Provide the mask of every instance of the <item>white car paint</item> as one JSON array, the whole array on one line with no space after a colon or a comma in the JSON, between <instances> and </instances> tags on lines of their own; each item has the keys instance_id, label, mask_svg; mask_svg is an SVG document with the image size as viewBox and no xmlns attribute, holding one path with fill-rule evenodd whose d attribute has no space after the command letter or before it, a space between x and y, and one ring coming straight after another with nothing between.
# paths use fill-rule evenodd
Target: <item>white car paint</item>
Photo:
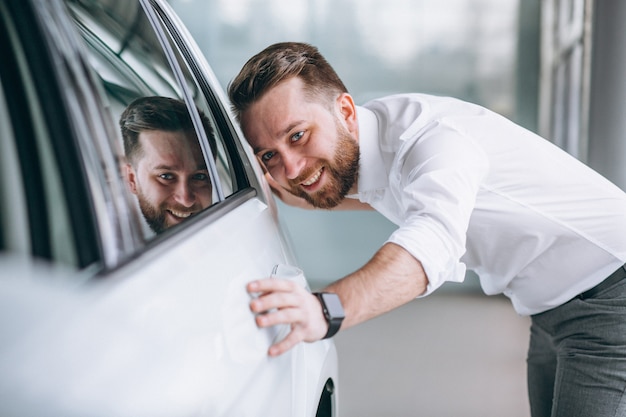
<instances>
[{"instance_id":1,"label":"white car paint","mask_svg":"<svg viewBox=\"0 0 626 417\"><path fill-rule=\"evenodd\" d=\"M237 179L245 178L233 193L193 218L159 236L145 240L127 203L131 200L119 175L118 154L110 134L116 131L111 105L102 95L101 79L91 74L88 50L63 0L0 0L1 19L31 22L14 26L12 35L32 53L15 52L23 69L8 68L27 80L26 108L38 110L31 115L10 98L7 81L0 79L0 120L3 175L0 181L0 239L0 273L0 416L110 416L226 416L314 417L328 380L334 388L332 412L337 412L337 356L332 340L300 345L276 359L266 355L269 346L289 331L285 326L259 330L249 307L250 296L244 289L249 281L270 276L276 265L281 265L278 276L307 285L304 275L300 273L278 219L277 210L268 185L253 154L232 119L223 93L192 39L179 40L197 54L193 58L205 77L217 104L210 109L224 117L219 127L232 136L234 146L227 151L241 159ZM54 171L56 152L36 147L49 141L65 151L76 151L76 162L67 166L73 175L81 179L67 188L85 198L76 201L61 193L62 177L53 176L54 188L41 181L54 209L39 213L31 198L38 193L26 193L20 163L34 154L44 153L49 164L41 173L29 172L35 181ZM99 17L117 14L133 20L138 9L136 0L85 0ZM45 264L26 256L37 239L52 250L48 257L59 262ZM164 17L185 35L184 27L162 0L142 1L143 7L159 7ZM74 256L57 256L75 252L78 236L93 257L80 266ZM53 232L32 233L39 225L32 225L32 212L47 218ZM66 120L69 128L48 132L46 120ZM59 96L40 94L40 86L56 85ZM67 211L77 218L94 220L75 224L62 216ZM115 3L115 13L99 15L100 7ZM31 79L34 67L52 70ZM60 263L69 259L75 267L63 268ZM37 125L32 133L23 128L29 123ZM77 7L81 0L66 1ZM11 118L18 113L24 120Z\"/></svg>"},{"instance_id":2,"label":"white car paint","mask_svg":"<svg viewBox=\"0 0 626 417\"><path fill-rule=\"evenodd\" d=\"M281 329L258 329L248 306L250 297L245 290L246 282L261 277L254 271L265 270L270 274L275 261L283 256L267 205L254 198L164 253L145 253L138 262L103 281L75 284L80 280L50 280L50 271L41 272L42 277L32 277L32 267L7 271L14 279L0 280L0 310L2 338L0 342L0 415L55 416L293 416L312 417L327 375L337 377L334 345L328 341L299 345L289 353L271 359L266 351ZM255 247L264 247L264 253L250 252ZM302 285L306 285L303 275L295 275ZM259 241L251 242L248 236L257 236Z\"/></svg>"}]
</instances>

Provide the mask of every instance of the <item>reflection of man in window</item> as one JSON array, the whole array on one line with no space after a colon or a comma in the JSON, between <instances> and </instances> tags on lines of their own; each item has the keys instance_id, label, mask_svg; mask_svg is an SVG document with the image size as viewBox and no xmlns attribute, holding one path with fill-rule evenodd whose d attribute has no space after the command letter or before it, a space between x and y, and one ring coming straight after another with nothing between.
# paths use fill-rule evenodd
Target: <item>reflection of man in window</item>
<instances>
[{"instance_id":1,"label":"reflection of man in window","mask_svg":"<svg viewBox=\"0 0 626 417\"><path fill-rule=\"evenodd\" d=\"M132 102L125 110L120 118L120 126L123 138L126 158L126 177L131 191L136 194L144 217L152 230L159 233L172 226L178 224L211 205L212 201L212 186L206 164L191 120L186 106L182 101L165 97L143 97ZM216 150L211 128L207 117L200 112L205 131L209 137L214 156Z\"/></svg>"}]
</instances>

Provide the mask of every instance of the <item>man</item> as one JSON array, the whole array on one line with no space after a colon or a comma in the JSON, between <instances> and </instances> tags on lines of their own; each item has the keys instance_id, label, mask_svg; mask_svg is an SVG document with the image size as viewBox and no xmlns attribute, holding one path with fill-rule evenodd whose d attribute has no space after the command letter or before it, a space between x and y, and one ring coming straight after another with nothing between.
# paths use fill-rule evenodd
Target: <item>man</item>
<instances>
[{"instance_id":1,"label":"man","mask_svg":"<svg viewBox=\"0 0 626 417\"><path fill-rule=\"evenodd\" d=\"M119 122L122 134L127 162L125 169L126 176L131 192L137 196L141 211L150 228L157 234L172 226L180 223L208 207L212 204L212 185L202 152L190 117L184 102L166 97L141 97L133 102L123 111ZM210 124L206 116L200 113L203 125L209 138L212 151L215 156L215 144Z\"/></svg>"},{"instance_id":2,"label":"man","mask_svg":"<svg viewBox=\"0 0 626 417\"><path fill-rule=\"evenodd\" d=\"M333 209L375 209L400 226L366 265L324 289L325 295L311 294L287 281L263 279L249 283L248 292L262 294L249 304L260 327L290 323L292 331L284 340L270 347L269 355L279 355L301 341L315 341L384 313L420 296L428 295L446 281L462 281L467 267L478 273L485 293L508 295L518 313L533 316L528 363L528 384L533 416L603 416L626 415L626 275L626 195L614 185L549 142L484 108L457 100L416 94L390 96L356 106L338 76L314 47L296 42L272 45L249 60L229 87L229 95L245 136L265 169L272 188L285 202L302 207ZM340 301L346 314L343 323L341 309L331 303Z\"/></svg>"}]
</instances>

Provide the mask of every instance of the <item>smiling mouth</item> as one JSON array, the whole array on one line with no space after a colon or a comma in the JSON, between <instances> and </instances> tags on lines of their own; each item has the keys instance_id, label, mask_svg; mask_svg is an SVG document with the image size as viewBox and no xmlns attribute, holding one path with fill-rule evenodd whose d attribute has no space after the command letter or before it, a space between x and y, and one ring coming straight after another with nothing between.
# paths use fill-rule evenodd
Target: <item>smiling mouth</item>
<instances>
[{"instance_id":1,"label":"smiling mouth","mask_svg":"<svg viewBox=\"0 0 626 417\"><path fill-rule=\"evenodd\" d=\"M169 213L175 218L184 220L184 219L188 218L194 214L193 212L183 212L172 210L168 210Z\"/></svg>"},{"instance_id":2,"label":"smiling mouth","mask_svg":"<svg viewBox=\"0 0 626 417\"><path fill-rule=\"evenodd\" d=\"M313 176L309 177L306 181L301 182L301 185L308 187L316 183L320 179L323 169L322 167L320 170L316 172Z\"/></svg>"}]
</instances>

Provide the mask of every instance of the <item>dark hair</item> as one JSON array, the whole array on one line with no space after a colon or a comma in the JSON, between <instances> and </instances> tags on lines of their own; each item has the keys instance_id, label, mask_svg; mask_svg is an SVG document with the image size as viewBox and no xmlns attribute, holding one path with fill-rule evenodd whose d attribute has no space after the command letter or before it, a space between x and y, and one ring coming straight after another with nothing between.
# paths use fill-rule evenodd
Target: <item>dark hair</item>
<instances>
[{"instance_id":1,"label":"dark hair","mask_svg":"<svg viewBox=\"0 0 626 417\"><path fill-rule=\"evenodd\" d=\"M125 154L128 162L133 164L141 149L138 138L140 133L147 130L159 130L171 132L183 131L193 133L195 138L195 130L186 105L183 101L167 97L157 96L149 96L136 99L128 105L120 117L119 124L122 134ZM199 110L202 123L208 138L213 157L216 158L216 145L212 127L209 120L203 112Z\"/></svg>"},{"instance_id":2,"label":"dark hair","mask_svg":"<svg viewBox=\"0 0 626 417\"><path fill-rule=\"evenodd\" d=\"M228 93L236 119L241 120L241 114L273 87L285 80L296 76L301 78L305 85L306 92L312 99L317 98L329 103L342 93L347 92L345 85L331 66L315 47L305 43L288 42L274 44L268 47L248 60L239 73L228 86Z\"/></svg>"}]
</instances>

